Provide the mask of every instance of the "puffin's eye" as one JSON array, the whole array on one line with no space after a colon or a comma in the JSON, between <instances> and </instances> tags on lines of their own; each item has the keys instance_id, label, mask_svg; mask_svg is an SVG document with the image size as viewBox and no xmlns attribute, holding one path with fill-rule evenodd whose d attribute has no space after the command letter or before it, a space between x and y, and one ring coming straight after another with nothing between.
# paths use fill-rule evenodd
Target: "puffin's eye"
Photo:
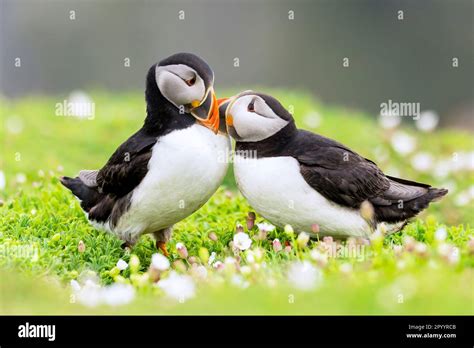
<instances>
[{"instance_id":1,"label":"puffin's eye","mask_svg":"<svg viewBox=\"0 0 474 348\"><path fill-rule=\"evenodd\" d=\"M251 112L255 112L254 103L254 101L253 101L249 103L248 106L248 111Z\"/></svg>"},{"instance_id":2,"label":"puffin's eye","mask_svg":"<svg viewBox=\"0 0 474 348\"><path fill-rule=\"evenodd\" d=\"M189 80L185 80L186 84L189 86L193 86L195 84L196 80L196 76L192 76L194 77Z\"/></svg>"}]
</instances>

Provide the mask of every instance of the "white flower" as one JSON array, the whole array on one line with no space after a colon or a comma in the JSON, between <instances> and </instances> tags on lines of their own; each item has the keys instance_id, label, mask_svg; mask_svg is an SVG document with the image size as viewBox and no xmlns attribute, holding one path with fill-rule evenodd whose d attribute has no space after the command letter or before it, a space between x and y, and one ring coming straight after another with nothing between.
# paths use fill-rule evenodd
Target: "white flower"
<instances>
[{"instance_id":1,"label":"white flower","mask_svg":"<svg viewBox=\"0 0 474 348\"><path fill-rule=\"evenodd\" d=\"M123 270L127 269L128 265L129 264L125 261L121 259L120 258L116 265L118 269L122 271Z\"/></svg>"},{"instance_id":2,"label":"white flower","mask_svg":"<svg viewBox=\"0 0 474 348\"><path fill-rule=\"evenodd\" d=\"M435 233L435 239L439 241L443 241L445 240L447 236L447 232L445 228L443 227L441 227L437 229Z\"/></svg>"},{"instance_id":3,"label":"white flower","mask_svg":"<svg viewBox=\"0 0 474 348\"><path fill-rule=\"evenodd\" d=\"M222 270L224 267L224 263L221 262L221 261L217 261L213 264L213 268L218 270Z\"/></svg>"},{"instance_id":4,"label":"white flower","mask_svg":"<svg viewBox=\"0 0 474 348\"><path fill-rule=\"evenodd\" d=\"M288 281L295 287L301 290L310 290L316 287L320 283L322 279L322 275L320 271L316 268L308 261L298 261L292 263L289 268L288 273Z\"/></svg>"},{"instance_id":5,"label":"white flower","mask_svg":"<svg viewBox=\"0 0 474 348\"><path fill-rule=\"evenodd\" d=\"M208 260L208 265L211 265L214 261L216 257L216 253L214 252L212 252Z\"/></svg>"},{"instance_id":6,"label":"white flower","mask_svg":"<svg viewBox=\"0 0 474 348\"><path fill-rule=\"evenodd\" d=\"M430 132L434 130L438 124L439 122L439 117L438 115L435 111L429 110L425 111L423 111L420 115L420 116L416 121L416 127L421 131L426 132Z\"/></svg>"},{"instance_id":7,"label":"white flower","mask_svg":"<svg viewBox=\"0 0 474 348\"><path fill-rule=\"evenodd\" d=\"M1 190L5 189L6 185L6 180L4 172L0 170L0 190Z\"/></svg>"},{"instance_id":8,"label":"white flower","mask_svg":"<svg viewBox=\"0 0 474 348\"><path fill-rule=\"evenodd\" d=\"M456 247L446 243L441 243L438 248L438 252L448 263L453 265L458 263L460 259L460 255L459 248Z\"/></svg>"},{"instance_id":9,"label":"white flower","mask_svg":"<svg viewBox=\"0 0 474 348\"><path fill-rule=\"evenodd\" d=\"M135 295L135 290L133 286L129 284L114 283L110 286L103 288L102 293L102 297L103 302L109 305L114 306L123 305L129 303L134 299Z\"/></svg>"},{"instance_id":10,"label":"white flower","mask_svg":"<svg viewBox=\"0 0 474 348\"><path fill-rule=\"evenodd\" d=\"M321 121L321 117L319 113L315 111L310 111L310 112L305 115L304 114L303 120L304 124L309 127L312 128L316 128L320 125Z\"/></svg>"},{"instance_id":11,"label":"white flower","mask_svg":"<svg viewBox=\"0 0 474 348\"><path fill-rule=\"evenodd\" d=\"M92 280L91 279L87 279L82 288L77 292L76 297L79 303L89 307L94 307L100 304L102 300L102 291L101 287Z\"/></svg>"},{"instance_id":12,"label":"white flower","mask_svg":"<svg viewBox=\"0 0 474 348\"><path fill-rule=\"evenodd\" d=\"M80 290L81 288L80 284L75 280L74 279L70 281L70 285L73 290L74 291L76 292Z\"/></svg>"},{"instance_id":13,"label":"white flower","mask_svg":"<svg viewBox=\"0 0 474 348\"><path fill-rule=\"evenodd\" d=\"M152 255L152 259L151 263L152 267L160 271L164 271L168 269L170 267L170 263L168 259L164 256L162 254L156 253Z\"/></svg>"},{"instance_id":14,"label":"white flower","mask_svg":"<svg viewBox=\"0 0 474 348\"><path fill-rule=\"evenodd\" d=\"M423 172L425 172L429 170L433 167L433 157L428 153L424 152L420 152L415 155L412 159L411 163L413 168L418 171Z\"/></svg>"},{"instance_id":15,"label":"white flower","mask_svg":"<svg viewBox=\"0 0 474 348\"><path fill-rule=\"evenodd\" d=\"M81 118L89 118L95 115L91 114L94 103L91 97L85 92L80 90L75 91L71 92L69 96L67 101L71 108L71 115Z\"/></svg>"},{"instance_id":16,"label":"white flower","mask_svg":"<svg viewBox=\"0 0 474 348\"><path fill-rule=\"evenodd\" d=\"M243 251L249 248L252 242L252 241L247 234L243 232L240 232L234 235L233 243L234 241L234 246Z\"/></svg>"},{"instance_id":17,"label":"white flower","mask_svg":"<svg viewBox=\"0 0 474 348\"><path fill-rule=\"evenodd\" d=\"M260 223L258 224L257 225L258 229L261 231L271 232L272 231L275 229L275 226L267 223Z\"/></svg>"},{"instance_id":18,"label":"white flower","mask_svg":"<svg viewBox=\"0 0 474 348\"><path fill-rule=\"evenodd\" d=\"M298 246L301 248L305 247L308 243L310 238L308 234L304 232L302 232L298 235L297 240Z\"/></svg>"},{"instance_id":19,"label":"white flower","mask_svg":"<svg viewBox=\"0 0 474 348\"><path fill-rule=\"evenodd\" d=\"M205 279L207 277L208 273L207 268L201 265L197 267L196 267L194 271L194 275L195 274L197 278L201 279Z\"/></svg>"},{"instance_id":20,"label":"white flower","mask_svg":"<svg viewBox=\"0 0 474 348\"><path fill-rule=\"evenodd\" d=\"M233 257L226 257L224 260L224 264L227 265L235 266L237 264L237 260Z\"/></svg>"},{"instance_id":21,"label":"white flower","mask_svg":"<svg viewBox=\"0 0 474 348\"><path fill-rule=\"evenodd\" d=\"M339 266L339 270L343 273L347 274L352 272L353 267L352 264L348 263L344 263Z\"/></svg>"},{"instance_id":22,"label":"white flower","mask_svg":"<svg viewBox=\"0 0 474 348\"><path fill-rule=\"evenodd\" d=\"M416 139L408 134L401 131L397 131L393 136L391 140L391 144L394 150L400 154L403 155L409 154L409 153L413 152L416 146Z\"/></svg>"},{"instance_id":23,"label":"white flower","mask_svg":"<svg viewBox=\"0 0 474 348\"><path fill-rule=\"evenodd\" d=\"M398 260L396 265L398 269L405 269L406 267L406 261L404 260Z\"/></svg>"},{"instance_id":24,"label":"white flower","mask_svg":"<svg viewBox=\"0 0 474 348\"><path fill-rule=\"evenodd\" d=\"M470 203L470 198L468 194L465 192L460 192L455 198L455 205L460 206L465 206Z\"/></svg>"},{"instance_id":25,"label":"white flower","mask_svg":"<svg viewBox=\"0 0 474 348\"><path fill-rule=\"evenodd\" d=\"M71 281L71 285L76 293L77 300L82 304L89 307L94 307L104 303L113 306L126 304L132 301L135 296L135 291L132 285L128 284L114 283L113 285L105 287L101 287L92 280L88 279L82 288L77 281Z\"/></svg>"},{"instance_id":26,"label":"white flower","mask_svg":"<svg viewBox=\"0 0 474 348\"><path fill-rule=\"evenodd\" d=\"M184 301L191 298L195 296L195 285L193 280L190 276L186 275L180 275L173 271L172 270L169 277L161 280L158 282L158 286L165 292L168 297L175 299L179 301Z\"/></svg>"},{"instance_id":27,"label":"white flower","mask_svg":"<svg viewBox=\"0 0 474 348\"><path fill-rule=\"evenodd\" d=\"M5 124L7 131L12 134L20 134L24 128L22 119L17 116L11 116L6 119Z\"/></svg>"},{"instance_id":28,"label":"white flower","mask_svg":"<svg viewBox=\"0 0 474 348\"><path fill-rule=\"evenodd\" d=\"M322 253L318 250L316 249L312 249L310 253L310 257L321 267L325 267L327 265L328 261L328 256L326 253Z\"/></svg>"},{"instance_id":29,"label":"white flower","mask_svg":"<svg viewBox=\"0 0 474 348\"><path fill-rule=\"evenodd\" d=\"M467 191L471 199L474 199L474 185L471 185L468 190L469 191Z\"/></svg>"},{"instance_id":30,"label":"white flower","mask_svg":"<svg viewBox=\"0 0 474 348\"><path fill-rule=\"evenodd\" d=\"M231 277L231 283L235 286L244 289L246 288L250 285L249 282L244 279L241 275L235 274Z\"/></svg>"},{"instance_id":31,"label":"white flower","mask_svg":"<svg viewBox=\"0 0 474 348\"><path fill-rule=\"evenodd\" d=\"M27 179L25 174L21 173L18 173L16 176L16 182L20 184L21 184L25 183Z\"/></svg>"},{"instance_id":32,"label":"white flower","mask_svg":"<svg viewBox=\"0 0 474 348\"><path fill-rule=\"evenodd\" d=\"M460 253L459 248L455 247L453 247L451 252L448 257L448 262L453 265L458 263L460 259Z\"/></svg>"},{"instance_id":33,"label":"white flower","mask_svg":"<svg viewBox=\"0 0 474 348\"><path fill-rule=\"evenodd\" d=\"M380 114L379 117L379 123L382 128L387 129L391 129L395 128L399 125L401 121L401 117L397 115L388 115Z\"/></svg>"},{"instance_id":34,"label":"white flower","mask_svg":"<svg viewBox=\"0 0 474 348\"><path fill-rule=\"evenodd\" d=\"M240 270L241 274L245 275L249 275L250 274L252 270L250 266L245 265L241 267L240 266Z\"/></svg>"},{"instance_id":35,"label":"white flower","mask_svg":"<svg viewBox=\"0 0 474 348\"><path fill-rule=\"evenodd\" d=\"M245 253L246 257L246 261L249 263L255 263L255 261L256 261L254 252L251 250L249 250Z\"/></svg>"}]
</instances>

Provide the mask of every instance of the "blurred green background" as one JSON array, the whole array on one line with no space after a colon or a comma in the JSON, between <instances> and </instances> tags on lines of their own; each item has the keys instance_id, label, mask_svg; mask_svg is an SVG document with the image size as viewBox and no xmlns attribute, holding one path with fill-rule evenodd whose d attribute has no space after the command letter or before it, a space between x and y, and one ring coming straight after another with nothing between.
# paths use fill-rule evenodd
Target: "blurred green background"
<instances>
[{"instance_id":1,"label":"blurred green background","mask_svg":"<svg viewBox=\"0 0 474 348\"><path fill-rule=\"evenodd\" d=\"M422 110L435 110L441 117L441 124L474 129L474 99L472 82L474 57L473 24L474 3L470 0L385 0L337 0L278 0L236 1L200 0L115 1L45 0L3 0L0 4L2 25L0 57L1 93L11 97L19 97L30 94L66 94L77 89L99 88L114 91L143 90L146 71L155 62L173 53L184 51L193 52L203 57L215 69L217 89L228 88L245 89L257 85L304 90L326 103L361 109L375 116L380 112L380 104L388 100L420 103ZM343 67L343 58L349 58L349 67ZM15 65L17 57L21 60L21 68ZM453 58L457 59L457 67L453 67Z\"/></svg>"}]
</instances>

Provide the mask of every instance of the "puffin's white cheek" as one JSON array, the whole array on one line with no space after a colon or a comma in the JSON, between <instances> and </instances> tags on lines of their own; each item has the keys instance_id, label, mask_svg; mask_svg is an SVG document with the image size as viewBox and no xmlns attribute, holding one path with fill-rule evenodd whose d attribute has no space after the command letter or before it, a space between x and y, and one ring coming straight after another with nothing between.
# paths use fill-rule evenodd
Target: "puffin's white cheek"
<instances>
[{"instance_id":1,"label":"puffin's white cheek","mask_svg":"<svg viewBox=\"0 0 474 348\"><path fill-rule=\"evenodd\" d=\"M195 100L202 100L204 93L204 89L201 84L197 84L193 86L189 86L185 85L183 81L177 77L171 74L163 77L158 81L158 86L162 94L170 101L177 106L189 104Z\"/></svg>"},{"instance_id":2,"label":"puffin's white cheek","mask_svg":"<svg viewBox=\"0 0 474 348\"><path fill-rule=\"evenodd\" d=\"M233 119L234 126L239 136L245 139L253 140L256 137L262 134L266 130L266 125L265 118L258 116L253 113L240 113Z\"/></svg>"},{"instance_id":3,"label":"puffin's white cheek","mask_svg":"<svg viewBox=\"0 0 474 348\"><path fill-rule=\"evenodd\" d=\"M289 123L279 118L273 118L265 117L252 113L244 112L246 113L239 113L237 116L233 116L233 121L234 127L241 139L241 141L246 141L250 142L263 140L273 135L283 128L283 127Z\"/></svg>"}]
</instances>

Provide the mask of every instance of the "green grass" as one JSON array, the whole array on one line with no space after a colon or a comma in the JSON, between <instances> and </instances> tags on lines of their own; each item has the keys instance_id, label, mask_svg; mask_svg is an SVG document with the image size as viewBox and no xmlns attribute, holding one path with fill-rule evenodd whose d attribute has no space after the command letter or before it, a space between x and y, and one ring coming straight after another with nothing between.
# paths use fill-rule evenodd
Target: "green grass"
<instances>
[{"instance_id":1,"label":"green grass","mask_svg":"<svg viewBox=\"0 0 474 348\"><path fill-rule=\"evenodd\" d=\"M157 253L152 239L144 235L131 252L121 250L121 241L90 226L72 195L58 183L57 177L62 174L71 175L84 168L99 168L118 145L142 125L144 111L143 97L138 93L112 95L101 92L93 93L97 116L91 120L55 116L55 105L65 98L33 97L15 101L1 100L0 114L5 127L0 127L0 137L4 145L0 166L6 177L6 187L0 194L3 205L0 212L0 314L38 313L203 314L474 314L473 270L474 262L472 241L474 220L472 202L461 206L457 199L472 186L473 173L466 170L453 171L444 178L434 171L420 173L410 166L412 156L402 156L390 147L390 132L380 128L375 120L362 113L321 104L303 93L273 92L287 106L293 106L298 125L343 142L361 154L376 161L382 169L391 172L397 171L402 177L426 182L441 187L449 184L451 191L444 200L431 206L400 233L382 239L374 238L370 246L364 244L361 257L334 257L322 266L311 258L311 250L321 248L321 241L310 241L308 246L298 247L294 237L279 229L270 232L265 240L257 240L258 229L245 230L253 239L251 249L262 251L262 256L253 262L244 251L240 255L240 266L248 266L246 273L228 265L221 272L207 265L208 277L202 280L195 278L196 296L182 303L170 299L146 277L152 254ZM173 238L169 244L172 262L180 259L175 247L177 242L185 243L190 256L201 257L203 248L216 253L216 260L224 261L226 257L235 257L230 247L237 222L245 226L247 213L252 210L237 190L230 170L222 187L202 209L176 225ZM85 279L92 271L104 287L115 282L131 283L137 291L132 304L114 307L104 305L92 308L81 305L71 293L69 282L73 279ZM403 131L417 137L416 153L421 151L431 153L436 160L453 158L453 154L473 151L472 134L457 130L440 130L430 134L420 133L409 126L402 126ZM317 286L309 291L298 290L287 279L288 268L297 260L307 260L322 274ZM116 263L120 258L128 262L136 254L141 264L134 272L128 268L117 275ZM274 238L293 245L291 252L274 252L271 243ZM306 116L311 112L320 114L321 124L313 129ZM181 265L171 266L179 273L189 273L190 264L185 260ZM434 237L439 228L446 228L447 236L445 242ZM19 134L11 132L11 123L22 122L23 128ZM453 246L459 255L451 260L445 253ZM406 236L414 237L416 247L412 252ZM26 175L26 183L16 182L18 173ZM213 231L219 238L215 242L207 236ZM235 285L235 279L248 284L245 288ZM82 240L86 250L80 253L77 246ZM401 245L402 252L393 249ZM257 216L257 223L265 220ZM161 277L167 278L168 270Z\"/></svg>"}]
</instances>

